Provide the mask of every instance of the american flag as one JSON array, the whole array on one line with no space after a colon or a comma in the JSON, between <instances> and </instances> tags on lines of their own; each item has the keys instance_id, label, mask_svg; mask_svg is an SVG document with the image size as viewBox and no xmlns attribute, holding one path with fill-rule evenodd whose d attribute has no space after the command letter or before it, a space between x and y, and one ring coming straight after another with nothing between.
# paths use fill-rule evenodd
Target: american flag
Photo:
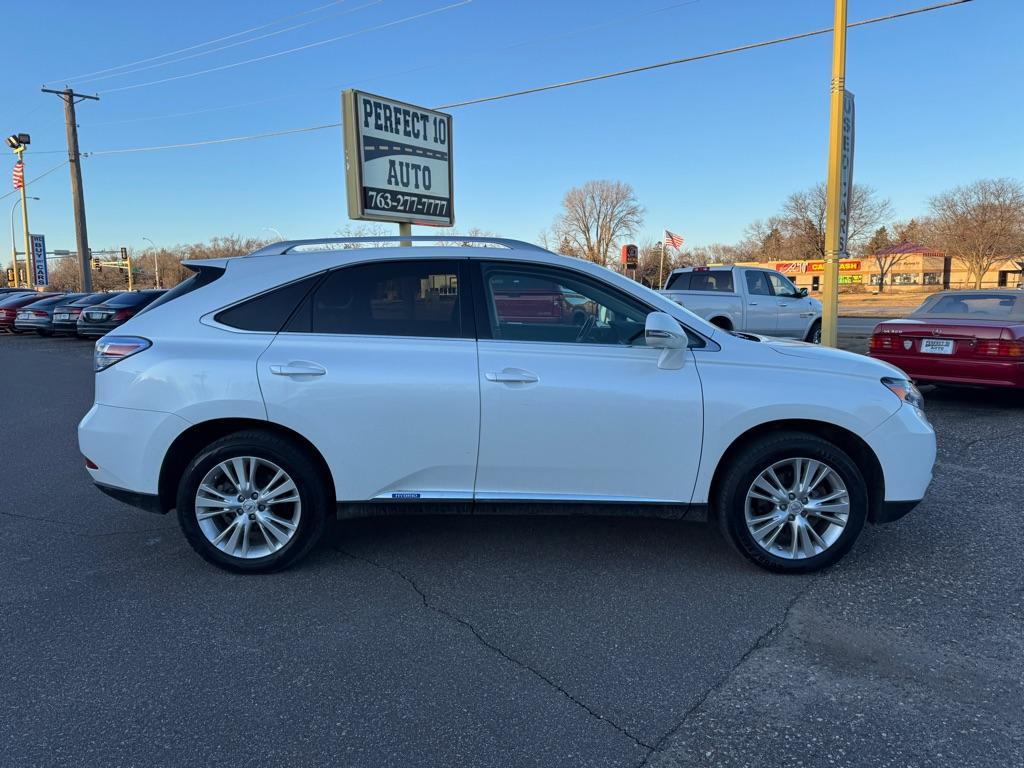
<instances>
[{"instance_id":1,"label":"american flag","mask_svg":"<svg viewBox=\"0 0 1024 768\"><path fill-rule=\"evenodd\" d=\"M24 169L23 162L19 160L14 166L12 176L12 180L14 189L20 189L24 187Z\"/></svg>"},{"instance_id":2,"label":"american flag","mask_svg":"<svg viewBox=\"0 0 1024 768\"><path fill-rule=\"evenodd\" d=\"M682 236L667 230L664 230L664 241L665 246L678 250L683 246L684 240Z\"/></svg>"}]
</instances>

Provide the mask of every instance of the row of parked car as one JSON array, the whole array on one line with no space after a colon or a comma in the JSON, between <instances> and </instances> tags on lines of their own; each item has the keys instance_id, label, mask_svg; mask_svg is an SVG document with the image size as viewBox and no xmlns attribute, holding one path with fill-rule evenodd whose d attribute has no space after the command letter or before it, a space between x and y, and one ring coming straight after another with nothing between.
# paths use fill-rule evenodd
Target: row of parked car
<instances>
[{"instance_id":1,"label":"row of parked car","mask_svg":"<svg viewBox=\"0 0 1024 768\"><path fill-rule=\"evenodd\" d=\"M85 338L99 338L122 324L160 296L164 291L158 290L82 293L56 293L10 288L0 288L0 331L18 334L33 331L42 336L51 336L55 334L67 334Z\"/></svg>"}]
</instances>

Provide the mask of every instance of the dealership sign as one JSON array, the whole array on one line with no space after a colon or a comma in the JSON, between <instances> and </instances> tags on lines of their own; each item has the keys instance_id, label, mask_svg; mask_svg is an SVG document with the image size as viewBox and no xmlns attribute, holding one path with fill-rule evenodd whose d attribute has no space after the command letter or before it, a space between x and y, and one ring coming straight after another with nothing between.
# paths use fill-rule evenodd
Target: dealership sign
<instances>
[{"instance_id":1,"label":"dealership sign","mask_svg":"<svg viewBox=\"0 0 1024 768\"><path fill-rule=\"evenodd\" d=\"M33 279L35 286L48 286L48 271L46 257L45 239L43 235L30 235L30 243L32 258Z\"/></svg>"},{"instance_id":2,"label":"dealership sign","mask_svg":"<svg viewBox=\"0 0 1024 768\"><path fill-rule=\"evenodd\" d=\"M343 92L342 97L348 212L350 218L438 226L454 225L452 162L452 121L449 115L351 89Z\"/></svg>"},{"instance_id":3,"label":"dealership sign","mask_svg":"<svg viewBox=\"0 0 1024 768\"><path fill-rule=\"evenodd\" d=\"M843 99L842 129L840 166L840 191L839 234L838 247L839 257L844 258L848 251L848 229L853 190L853 169L855 134L855 118L854 95L850 92L844 90Z\"/></svg>"}]
</instances>

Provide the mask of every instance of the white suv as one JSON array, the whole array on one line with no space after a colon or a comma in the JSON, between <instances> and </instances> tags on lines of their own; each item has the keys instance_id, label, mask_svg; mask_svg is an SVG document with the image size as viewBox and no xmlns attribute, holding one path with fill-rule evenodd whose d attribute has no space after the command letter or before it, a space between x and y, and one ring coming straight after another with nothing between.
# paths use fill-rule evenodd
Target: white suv
<instances>
[{"instance_id":1,"label":"white suv","mask_svg":"<svg viewBox=\"0 0 1024 768\"><path fill-rule=\"evenodd\" d=\"M678 517L708 515L742 554L771 571L808 572L833 563L849 550L864 524L900 518L922 498L931 479L936 443L916 389L899 369L866 357L793 341L771 340L718 329L666 298L604 268L512 240L461 238L485 247L353 247L360 239L282 242L245 257L189 262L196 274L96 344L96 401L79 426L80 447L95 484L114 497L163 514L176 508L182 529L196 552L215 565L242 572L272 571L295 563L317 543L329 515L352 516L398 505L405 512L537 510L539 506Z\"/></svg>"}]
</instances>

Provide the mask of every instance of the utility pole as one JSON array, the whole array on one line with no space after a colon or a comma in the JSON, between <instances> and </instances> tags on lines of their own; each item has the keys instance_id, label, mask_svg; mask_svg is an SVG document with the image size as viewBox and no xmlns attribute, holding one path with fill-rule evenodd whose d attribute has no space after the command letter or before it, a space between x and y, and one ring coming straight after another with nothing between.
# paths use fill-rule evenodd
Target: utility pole
<instances>
[{"instance_id":1,"label":"utility pole","mask_svg":"<svg viewBox=\"0 0 1024 768\"><path fill-rule=\"evenodd\" d=\"M843 123L844 113L847 16L847 0L835 0L830 113L829 160L826 193L825 259L822 291L823 307L821 345L833 347L837 346L837 327L839 259L845 247L840 235L842 208L841 200Z\"/></svg>"},{"instance_id":2,"label":"utility pole","mask_svg":"<svg viewBox=\"0 0 1024 768\"><path fill-rule=\"evenodd\" d=\"M66 129L77 246L82 292L92 292L92 282L85 209L75 108L76 102L87 99L99 101L99 96L78 94L68 87L61 91L43 88L42 92L55 94L61 97L65 106Z\"/></svg>"}]
</instances>

